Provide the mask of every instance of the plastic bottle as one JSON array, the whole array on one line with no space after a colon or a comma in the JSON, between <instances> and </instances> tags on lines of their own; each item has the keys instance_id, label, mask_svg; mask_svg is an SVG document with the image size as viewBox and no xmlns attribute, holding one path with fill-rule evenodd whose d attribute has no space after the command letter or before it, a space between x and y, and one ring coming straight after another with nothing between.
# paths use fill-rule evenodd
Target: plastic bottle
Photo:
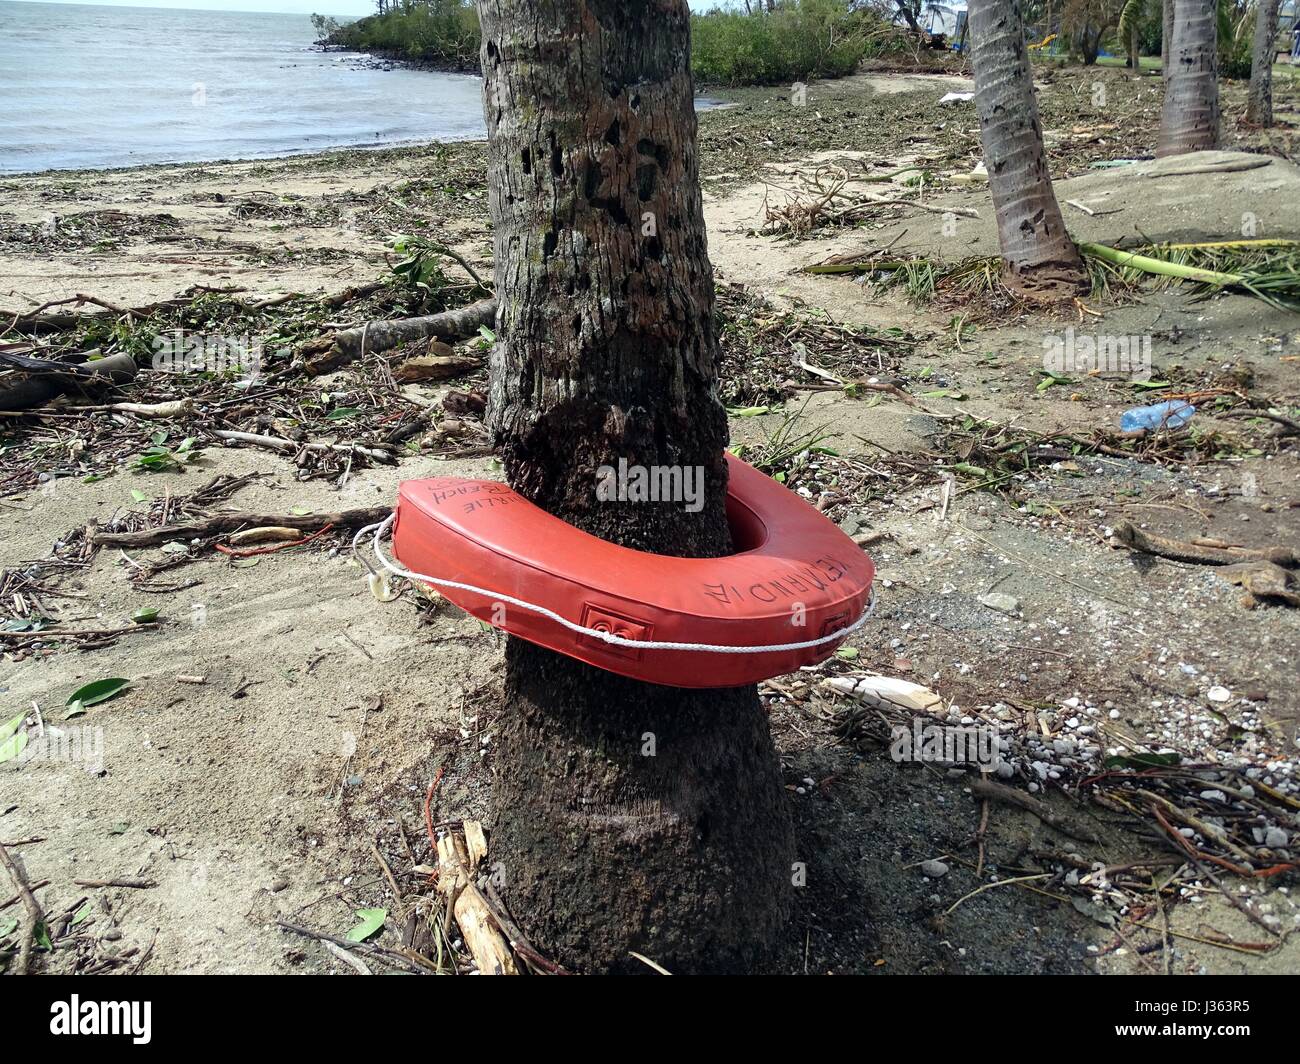
<instances>
[{"instance_id":1,"label":"plastic bottle","mask_svg":"<svg viewBox=\"0 0 1300 1064\"><path fill-rule=\"evenodd\" d=\"M1121 427L1123 431L1129 432L1141 430L1152 432L1162 428L1175 429L1185 425L1192 417L1195 412L1195 406L1181 400L1171 400L1158 404L1130 409L1124 412L1121 418Z\"/></svg>"}]
</instances>

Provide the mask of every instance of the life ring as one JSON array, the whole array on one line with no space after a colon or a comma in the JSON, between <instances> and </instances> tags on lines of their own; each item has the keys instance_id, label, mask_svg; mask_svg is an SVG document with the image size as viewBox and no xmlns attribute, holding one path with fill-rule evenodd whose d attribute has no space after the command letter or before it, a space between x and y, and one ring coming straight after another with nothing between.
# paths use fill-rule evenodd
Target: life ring
<instances>
[{"instance_id":1,"label":"life ring","mask_svg":"<svg viewBox=\"0 0 1300 1064\"><path fill-rule=\"evenodd\" d=\"M730 455L726 511L737 553L717 558L681 558L628 549L588 534L537 507L501 482L445 477L403 482L393 523L393 553L412 578L432 583L450 600L478 618L510 633L600 668L649 683L692 688L730 687L753 683L825 660L864 617L874 571L872 560L835 525L791 491Z\"/></svg>"}]
</instances>

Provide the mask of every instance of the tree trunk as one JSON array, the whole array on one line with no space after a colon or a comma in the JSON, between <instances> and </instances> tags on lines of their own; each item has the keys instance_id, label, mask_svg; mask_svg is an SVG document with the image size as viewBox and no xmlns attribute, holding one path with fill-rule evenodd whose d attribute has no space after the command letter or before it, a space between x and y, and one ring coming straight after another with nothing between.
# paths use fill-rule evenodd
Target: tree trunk
<instances>
[{"instance_id":1,"label":"tree trunk","mask_svg":"<svg viewBox=\"0 0 1300 1064\"><path fill-rule=\"evenodd\" d=\"M969 7L975 97L1000 242L1009 282L1025 291L1055 296L1078 290L1085 275L1079 253L1067 234L1050 180L1038 114L1019 0L973 0Z\"/></svg>"},{"instance_id":2,"label":"tree trunk","mask_svg":"<svg viewBox=\"0 0 1300 1064\"><path fill-rule=\"evenodd\" d=\"M1251 74L1246 117L1248 122L1261 127L1267 127L1273 125L1271 72L1275 57L1274 44L1278 29L1279 0L1258 0L1258 6L1253 46Z\"/></svg>"},{"instance_id":3,"label":"tree trunk","mask_svg":"<svg viewBox=\"0 0 1300 1064\"><path fill-rule=\"evenodd\" d=\"M1139 34L1139 28L1135 19L1135 24L1129 29L1128 54L1128 63L1135 76L1141 77Z\"/></svg>"},{"instance_id":4,"label":"tree trunk","mask_svg":"<svg viewBox=\"0 0 1300 1064\"><path fill-rule=\"evenodd\" d=\"M1171 69L1171 51L1174 26L1174 0L1162 0L1162 82L1166 89Z\"/></svg>"},{"instance_id":5,"label":"tree trunk","mask_svg":"<svg viewBox=\"0 0 1300 1064\"><path fill-rule=\"evenodd\" d=\"M541 507L590 533L633 548L678 556L716 557L732 550L725 509L727 421L717 395L713 281L704 231L689 58L689 13L685 0L479 0L498 310L488 420L510 484ZM644 971L633 949L676 971L744 970L759 962L778 937L792 898L793 836L777 758L756 689L688 690L641 684L513 638L507 642L504 720L497 743L492 854L502 862L502 896L537 947L567 967L585 971ZM679 504L598 502L597 470L622 458L630 465L702 467L707 488L705 506L692 514Z\"/></svg>"},{"instance_id":6,"label":"tree trunk","mask_svg":"<svg viewBox=\"0 0 1300 1064\"><path fill-rule=\"evenodd\" d=\"M911 31L919 37L923 32L914 13L906 0L896 0L896 4L899 10Z\"/></svg>"},{"instance_id":7,"label":"tree trunk","mask_svg":"<svg viewBox=\"0 0 1300 1064\"><path fill-rule=\"evenodd\" d=\"M1156 156L1161 157L1217 148L1219 141L1219 113L1215 0L1174 0L1174 26L1170 52L1171 65L1162 112Z\"/></svg>"}]
</instances>

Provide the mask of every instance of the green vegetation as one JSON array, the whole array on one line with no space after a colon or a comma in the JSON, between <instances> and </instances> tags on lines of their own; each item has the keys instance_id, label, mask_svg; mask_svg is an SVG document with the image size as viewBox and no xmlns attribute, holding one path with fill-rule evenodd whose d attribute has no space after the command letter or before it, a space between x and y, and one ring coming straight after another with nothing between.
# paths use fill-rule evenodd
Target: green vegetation
<instances>
[{"instance_id":1,"label":"green vegetation","mask_svg":"<svg viewBox=\"0 0 1300 1064\"><path fill-rule=\"evenodd\" d=\"M403 8L364 18L336 28L326 39L326 44L356 51L365 51L400 59L423 62L441 69L459 70L478 70L481 33L473 0L423 0Z\"/></svg>"},{"instance_id":2,"label":"green vegetation","mask_svg":"<svg viewBox=\"0 0 1300 1064\"><path fill-rule=\"evenodd\" d=\"M874 12L858 9L847 0L780 0L771 9L750 13L718 9L692 14L692 69L698 83L728 86L789 83L805 79L838 77L853 73L864 57L903 49L907 35ZM332 28L325 40L328 45L456 70L477 70L480 35L475 5L467 0L419 0L401 8Z\"/></svg>"},{"instance_id":3,"label":"green vegetation","mask_svg":"<svg viewBox=\"0 0 1300 1064\"><path fill-rule=\"evenodd\" d=\"M769 12L748 13L718 9L692 15L692 67L696 82L731 86L788 83L812 77L840 77L853 73L864 58L901 48L905 35L872 11L854 9L844 0L784 0Z\"/></svg>"}]
</instances>

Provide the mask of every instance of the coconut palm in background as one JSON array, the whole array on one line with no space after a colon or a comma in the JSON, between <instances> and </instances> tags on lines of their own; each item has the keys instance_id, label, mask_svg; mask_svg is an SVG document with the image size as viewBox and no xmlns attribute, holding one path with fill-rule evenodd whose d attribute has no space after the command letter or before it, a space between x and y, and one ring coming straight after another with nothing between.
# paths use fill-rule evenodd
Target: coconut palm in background
<instances>
[{"instance_id":1,"label":"coconut palm in background","mask_svg":"<svg viewBox=\"0 0 1300 1064\"><path fill-rule=\"evenodd\" d=\"M1272 69L1274 61L1274 42L1278 29L1280 0L1259 0L1257 7L1252 56L1252 61L1246 120L1258 126L1269 126L1273 125L1272 102Z\"/></svg>"},{"instance_id":2,"label":"coconut palm in background","mask_svg":"<svg viewBox=\"0 0 1300 1064\"><path fill-rule=\"evenodd\" d=\"M1218 30L1214 0L1174 0L1174 22L1170 53L1170 63L1156 155L1160 157L1216 148L1219 142L1219 118L1217 39Z\"/></svg>"},{"instance_id":3,"label":"coconut palm in background","mask_svg":"<svg viewBox=\"0 0 1300 1064\"><path fill-rule=\"evenodd\" d=\"M1021 290L1050 297L1074 292L1083 285L1084 270L1080 255L1066 231L1049 175L1027 49L1020 0L972 0L969 13L975 94L985 158L995 210L1000 246L1009 284Z\"/></svg>"},{"instance_id":4,"label":"coconut palm in background","mask_svg":"<svg viewBox=\"0 0 1300 1064\"><path fill-rule=\"evenodd\" d=\"M686 0L479 0L499 341L492 355L489 422L511 486L545 510L604 540L669 556L713 557L732 550L725 510L727 418L716 389L718 344L700 189ZM501 895L536 946L564 965L586 971L643 970L633 949L676 971L747 968L777 938L792 897L793 835L775 748L755 686L688 691L632 681L512 637L506 647L505 701L494 782L493 852L501 863ZM619 459L644 467L702 467L707 499L698 514L670 504L596 501L597 470Z\"/></svg>"}]
</instances>

